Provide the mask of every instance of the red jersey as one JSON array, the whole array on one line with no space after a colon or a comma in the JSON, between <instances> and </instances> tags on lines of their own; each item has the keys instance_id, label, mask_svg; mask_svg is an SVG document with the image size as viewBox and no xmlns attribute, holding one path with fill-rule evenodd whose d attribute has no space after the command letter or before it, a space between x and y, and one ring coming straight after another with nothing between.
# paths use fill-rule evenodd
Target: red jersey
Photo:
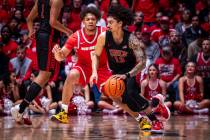
<instances>
[{"instance_id":1,"label":"red jersey","mask_svg":"<svg viewBox=\"0 0 210 140\"><path fill-rule=\"evenodd\" d=\"M199 52L197 58L196 62L197 64L197 70L198 74L204 78L210 78L210 56L207 61L206 59L205 61L203 54L203 52Z\"/></svg>"},{"instance_id":2,"label":"red jersey","mask_svg":"<svg viewBox=\"0 0 210 140\"><path fill-rule=\"evenodd\" d=\"M184 99L187 100L198 100L199 102L200 98L200 94L201 96L200 91L200 85L198 81L197 81L195 77L194 81L195 82L191 85L188 84L187 80L184 81Z\"/></svg>"},{"instance_id":3,"label":"red jersey","mask_svg":"<svg viewBox=\"0 0 210 140\"><path fill-rule=\"evenodd\" d=\"M6 44L2 47L2 49L3 53L11 59L12 58L16 57L16 51L18 46L16 42L11 40Z\"/></svg>"},{"instance_id":4,"label":"red jersey","mask_svg":"<svg viewBox=\"0 0 210 140\"><path fill-rule=\"evenodd\" d=\"M158 94L162 94L162 86L161 88L160 83L158 79L157 82L155 83L157 83L155 88L153 89L151 88L149 82L148 83L145 88L145 93L144 97L150 101L151 101L152 97L153 97Z\"/></svg>"},{"instance_id":5,"label":"red jersey","mask_svg":"<svg viewBox=\"0 0 210 140\"><path fill-rule=\"evenodd\" d=\"M181 74L182 72L179 60L177 58L173 58L169 61L171 62L167 62L161 57L157 59L155 63L156 65L157 63L160 72L160 76L163 81L168 82L172 81L174 77L178 74Z\"/></svg>"},{"instance_id":6,"label":"red jersey","mask_svg":"<svg viewBox=\"0 0 210 140\"><path fill-rule=\"evenodd\" d=\"M97 39L101 32L105 31L105 28L101 27L97 27L97 29L95 35L89 36L85 34L84 29L81 29L76 32L72 35L70 36L66 42L65 47L70 50L71 50L74 48L76 49L76 53L78 57L77 63L74 67L80 71L83 75L84 78L83 81L81 81L83 85L90 81L89 80L89 79L92 73L92 68L91 63L92 65L91 56L93 52L94 52L96 43L97 43ZM98 71L106 71L108 70L107 65L107 58L106 54L105 49L104 49L100 57L99 67Z\"/></svg>"}]
</instances>

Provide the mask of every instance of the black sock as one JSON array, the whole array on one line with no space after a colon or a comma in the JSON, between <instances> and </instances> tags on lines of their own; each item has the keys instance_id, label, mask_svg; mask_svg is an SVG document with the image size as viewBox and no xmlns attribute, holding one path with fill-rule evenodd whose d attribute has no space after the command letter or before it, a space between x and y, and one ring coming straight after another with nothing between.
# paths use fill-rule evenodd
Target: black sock
<instances>
[{"instance_id":1,"label":"black sock","mask_svg":"<svg viewBox=\"0 0 210 140\"><path fill-rule=\"evenodd\" d=\"M151 102L151 106L153 107L157 107L157 106L159 103L159 99L155 98L153 98Z\"/></svg>"},{"instance_id":2,"label":"black sock","mask_svg":"<svg viewBox=\"0 0 210 140\"><path fill-rule=\"evenodd\" d=\"M29 88L28 92L27 92L25 97L23 101L21 102L20 107L19 113L23 113L26 107L28 107L28 106L33 99L38 95L41 90L42 89L40 85L34 82L33 82Z\"/></svg>"},{"instance_id":3,"label":"black sock","mask_svg":"<svg viewBox=\"0 0 210 140\"><path fill-rule=\"evenodd\" d=\"M157 119L153 112L152 112L148 114L147 113L147 117L152 121L158 120Z\"/></svg>"}]
</instances>

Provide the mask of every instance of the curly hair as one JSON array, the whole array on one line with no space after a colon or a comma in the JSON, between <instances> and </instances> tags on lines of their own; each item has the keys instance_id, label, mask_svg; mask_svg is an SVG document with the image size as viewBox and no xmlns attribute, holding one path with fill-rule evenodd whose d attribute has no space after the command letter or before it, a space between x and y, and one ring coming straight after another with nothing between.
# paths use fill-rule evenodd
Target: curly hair
<instances>
[{"instance_id":1,"label":"curly hair","mask_svg":"<svg viewBox=\"0 0 210 140\"><path fill-rule=\"evenodd\" d=\"M88 6L86 7L81 11L80 16L81 20L83 20L85 16L89 13L90 13L96 16L96 17L98 21L101 17L101 14L97 7L93 6Z\"/></svg>"},{"instance_id":2,"label":"curly hair","mask_svg":"<svg viewBox=\"0 0 210 140\"><path fill-rule=\"evenodd\" d=\"M123 23L123 27L127 25L129 25L133 23L134 17L133 13L128 9L127 9L120 5L114 5L116 6L111 6L108 12L107 17L111 16L112 17L118 21L122 21Z\"/></svg>"}]
</instances>

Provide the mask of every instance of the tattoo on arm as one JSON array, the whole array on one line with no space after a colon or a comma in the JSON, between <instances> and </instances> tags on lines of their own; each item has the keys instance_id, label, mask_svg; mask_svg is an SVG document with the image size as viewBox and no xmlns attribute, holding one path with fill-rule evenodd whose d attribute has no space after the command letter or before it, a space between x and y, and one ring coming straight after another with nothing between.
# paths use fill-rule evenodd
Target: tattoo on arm
<instances>
[{"instance_id":1,"label":"tattoo on arm","mask_svg":"<svg viewBox=\"0 0 210 140\"><path fill-rule=\"evenodd\" d=\"M145 50L144 52L145 45L134 35L132 33L129 38L129 46L133 51L136 57L137 65L129 72L131 76L135 76L138 73L143 69L145 68L146 60Z\"/></svg>"}]
</instances>

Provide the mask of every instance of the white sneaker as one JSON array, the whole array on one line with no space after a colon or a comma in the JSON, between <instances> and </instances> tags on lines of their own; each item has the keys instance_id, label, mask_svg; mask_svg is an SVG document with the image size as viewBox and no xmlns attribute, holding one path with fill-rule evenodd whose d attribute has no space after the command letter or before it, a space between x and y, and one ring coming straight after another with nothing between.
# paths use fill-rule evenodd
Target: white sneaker
<instances>
[{"instance_id":1,"label":"white sneaker","mask_svg":"<svg viewBox=\"0 0 210 140\"><path fill-rule=\"evenodd\" d=\"M15 106L11 108L11 114L13 118L14 118L17 123L21 124L32 125L32 123L28 115L28 113L23 113L19 113L19 105L15 105ZM28 110L26 108L26 111L25 112Z\"/></svg>"},{"instance_id":2,"label":"white sneaker","mask_svg":"<svg viewBox=\"0 0 210 140\"><path fill-rule=\"evenodd\" d=\"M11 114L13 118L14 118L17 123L21 123L23 119L23 112L21 115L19 112L19 105L15 105L15 106L11 108Z\"/></svg>"}]
</instances>

